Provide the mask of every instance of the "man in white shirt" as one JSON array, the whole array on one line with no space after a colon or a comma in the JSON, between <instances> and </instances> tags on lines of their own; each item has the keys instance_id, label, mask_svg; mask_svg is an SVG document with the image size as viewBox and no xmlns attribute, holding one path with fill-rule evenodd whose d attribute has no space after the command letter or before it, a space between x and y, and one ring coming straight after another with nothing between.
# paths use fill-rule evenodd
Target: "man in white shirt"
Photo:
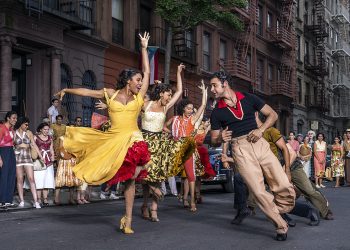
<instances>
[{"instance_id":1,"label":"man in white shirt","mask_svg":"<svg viewBox=\"0 0 350 250\"><path fill-rule=\"evenodd\" d=\"M53 100L51 101L52 105L47 111L47 116L48 116L51 123L51 124L56 123L56 116L59 115L58 109L59 101L57 98L53 98L55 99L51 99Z\"/></svg>"}]
</instances>

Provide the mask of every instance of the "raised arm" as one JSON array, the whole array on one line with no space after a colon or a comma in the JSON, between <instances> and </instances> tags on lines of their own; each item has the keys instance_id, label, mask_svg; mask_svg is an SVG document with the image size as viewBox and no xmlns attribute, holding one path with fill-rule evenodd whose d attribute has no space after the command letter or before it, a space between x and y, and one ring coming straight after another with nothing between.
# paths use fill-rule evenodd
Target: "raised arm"
<instances>
[{"instance_id":1,"label":"raised arm","mask_svg":"<svg viewBox=\"0 0 350 250\"><path fill-rule=\"evenodd\" d=\"M150 82L150 69L148 53L147 49L148 45L148 42L150 37L148 32L145 32L143 35L139 34L139 37L141 45L141 50L142 60L143 70L142 68L143 73L142 86L140 90L140 94L141 94L143 98L145 96L149 86Z\"/></svg>"},{"instance_id":2,"label":"raised arm","mask_svg":"<svg viewBox=\"0 0 350 250\"><path fill-rule=\"evenodd\" d=\"M192 117L191 122L193 125L197 122L201 115L204 111L206 106L207 100L207 86L206 88L203 79L201 82L201 86L199 87L202 91L202 101L201 105L194 116Z\"/></svg>"},{"instance_id":3,"label":"raised arm","mask_svg":"<svg viewBox=\"0 0 350 250\"><path fill-rule=\"evenodd\" d=\"M167 104L166 109L167 110L169 110L172 106L176 105L175 104L182 95L183 91L183 85L181 73L182 73L183 69L185 69L185 65L181 63L178 67L177 70L177 87L176 91L173 96L169 103Z\"/></svg>"},{"instance_id":4,"label":"raised arm","mask_svg":"<svg viewBox=\"0 0 350 250\"><path fill-rule=\"evenodd\" d=\"M82 96L95 98L100 99L104 98L104 91L103 89L97 90L93 90L85 88L76 88L68 89L70 88L65 88L55 94L55 96L56 96L62 101L63 98L65 94L70 94Z\"/></svg>"}]
</instances>

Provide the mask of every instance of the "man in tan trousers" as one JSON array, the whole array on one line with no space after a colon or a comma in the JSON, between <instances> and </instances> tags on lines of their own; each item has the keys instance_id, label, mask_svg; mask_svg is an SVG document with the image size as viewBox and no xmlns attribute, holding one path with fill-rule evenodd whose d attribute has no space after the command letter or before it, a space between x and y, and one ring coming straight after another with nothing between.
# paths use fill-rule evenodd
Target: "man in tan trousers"
<instances>
[{"instance_id":1,"label":"man in tan trousers","mask_svg":"<svg viewBox=\"0 0 350 250\"><path fill-rule=\"evenodd\" d=\"M225 142L231 142L236 168L245 182L249 190L254 196L259 207L272 222L276 227L276 240L283 241L287 239L288 226L286 222L280 215L288 212L293 209L295 202L295 193L294 188L283 169L279 161L270 149L269 143L262 136L263 132L274 124L278 117L275 111L256 96L248 93L237 92L232 89L232 81L229 76L222 72L217 72L212 75L210 82L211 86L211 91L218 100L217 104L211 115L211 143L218 146ZM267 118L265 122L259 129L255 119L255 112L261 111ZM270 188L272 194L265 190L264 177Z\"/></svg>"}]
</instances>

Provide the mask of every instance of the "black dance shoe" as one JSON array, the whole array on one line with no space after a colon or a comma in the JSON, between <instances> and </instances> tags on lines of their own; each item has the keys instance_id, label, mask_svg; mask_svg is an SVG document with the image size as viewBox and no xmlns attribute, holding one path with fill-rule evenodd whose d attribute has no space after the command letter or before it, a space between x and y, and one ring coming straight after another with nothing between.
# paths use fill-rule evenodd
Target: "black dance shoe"
<instances>
[{"instance_id":1,"label":"black dance shoe","mask_svg":"<svg viewBox=\"0 0 350 250\"><path fill-rule=\"evenodd\" d=\"M281 234L277 234L275 238L275 240L280 241L286 241L287 239L287 233L283 233Z\"/></svg>"},{"instance_id":2,"label":"black dance shoe","mask_svg":"<svg viewBox=\"0 0 350 250\"><path fill-rule=\"evenodd\" d=\"M245 209L238 210L237 214L233 220L232 219L231 224L238 225L242 223L244 219L250 215L251 215L252 212L251 211L249 208L243 208Z\"/></svg>"},{"instance_id":3,"label":"black dance shoe","mask_svg":"<svg viewBox=\"0 0 350 250\"><path fill-rule=\"evenodd\" d=\"M314 209L312 209L309 216L310 220L308 224L308 225L313 226L318 226L320 222L320 219L318 210Z\"/></svg>"}]
</instances>

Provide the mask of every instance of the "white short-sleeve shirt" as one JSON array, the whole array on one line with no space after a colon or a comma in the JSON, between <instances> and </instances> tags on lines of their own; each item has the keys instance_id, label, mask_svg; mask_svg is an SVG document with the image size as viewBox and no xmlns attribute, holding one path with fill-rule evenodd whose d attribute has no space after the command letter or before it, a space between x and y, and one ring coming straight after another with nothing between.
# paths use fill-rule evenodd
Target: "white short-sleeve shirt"
<instances>
[{"instance_id":1,"label":"white short-sleeve shirt","mask_svg":"<svg viewBox=\"0 0 350 250\"><path fill-rule=\"evenodd\" d=\"M51 121L49 122L53 123L56 123L56 116L59 115L58 109L54 106L53 105L48 109L47 113L49 113L47 114L51 116Z\"/></svg>"}]
</instances>

